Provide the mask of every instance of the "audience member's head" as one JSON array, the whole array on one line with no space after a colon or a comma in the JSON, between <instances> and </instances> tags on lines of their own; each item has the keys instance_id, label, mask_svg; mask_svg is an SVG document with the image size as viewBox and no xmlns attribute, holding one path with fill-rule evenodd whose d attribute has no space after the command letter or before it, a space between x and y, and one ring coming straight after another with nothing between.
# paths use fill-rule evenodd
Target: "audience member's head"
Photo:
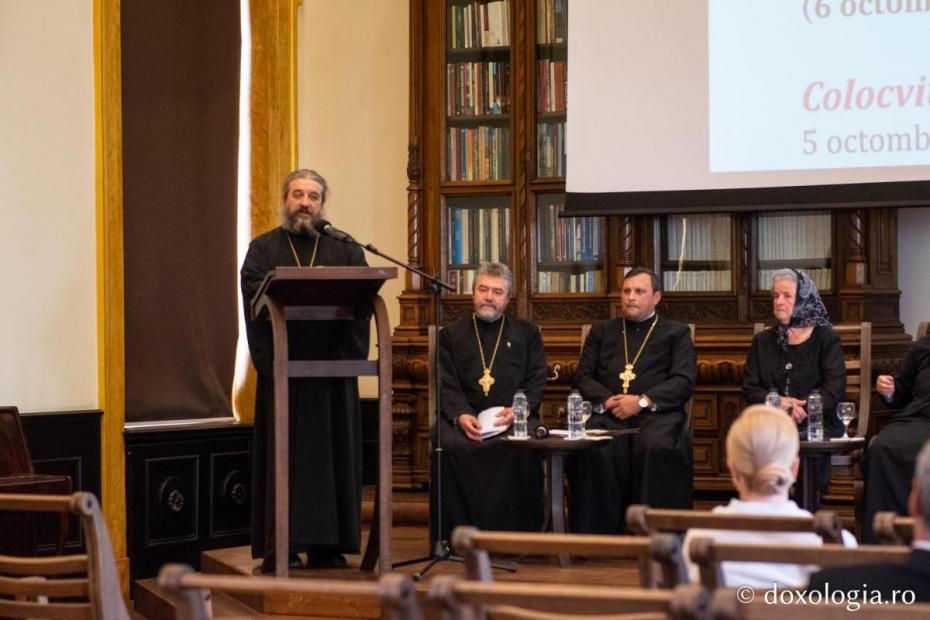
<instances>
[{"instance_id":1,"label":"audience member's head","mask_svg":"<svg viewBox=\"0 0 930 620\"><path fill-rule=\"evenodd\" d=\"M796 477L799 461L798 455L799 443L797 428L792 419L782 411L765 405L753 405L744 410L730 428L726 441L727 464L735 485L742 500L777 499L787 500L789 490Z\"/></svg>"},{"instance_id":2,"label":"audience member's head","mask_svg":"<svg viewBox=\"0 0 930 620\"><path fill-rule=\"evenodd\" d=\"M911 492L909 500L909 512L915 520L914 533L914 540L930 540L930 441L924 444L919 454L916 462Z\"/></svg>"}]
</instances>

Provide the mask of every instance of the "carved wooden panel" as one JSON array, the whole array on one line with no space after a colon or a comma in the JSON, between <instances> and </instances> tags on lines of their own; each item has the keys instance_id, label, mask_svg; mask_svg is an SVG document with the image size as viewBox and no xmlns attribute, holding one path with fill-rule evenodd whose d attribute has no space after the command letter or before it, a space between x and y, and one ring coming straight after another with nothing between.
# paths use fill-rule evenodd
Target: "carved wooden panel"
<instances>
[{"instance_id":1,"label":"carved wooden panel","mask_svg":"<svg viewBox=\"0 0 930 620\"><path fill-rule=\"evenodd\" d=\"M594 303L580 304L572 301L552 302L535 301L532 305L533 320L542 321L574 321L586 323L610 318L608 303Z\"/></svg>"},{"instance_id":2,"label":"carved wooden panel","mask_svg":"<svg viewBox=\"0 0 930 620\"><path fill-rule=\"evenodd\" d=\"M694 429L711 430L716 429L717 419L717 400L714 395L706 394L695 394L692 409L692 425Z\"/></svg>"},{"instance_id":3,"label":"carved wooden panel","mask_svg":"<svg viewBox=\"0 0 930 620\"><path fill-rule=\"evenodd\" d=\"M198 504L198 480L200 473L200 460L197 454L177 455L179 456L149 458L145 461L144 498L142 507L145 547L150 548L167 544L197 540Z\"/></svg>"},{"instance_id":4,"label":"carved wooden panel","mask_svg":"<svg viewBox=\"0 0 930 620\"><path fill-rule=\"evenodd\" d=\"M694 438L693 443L693 470L695 474L713 474L717 473L719 468L718 448L719 440L711 438Z\"/></svg>"},{"instance_id":5,"label":"carved wooden panel","mask_svg":"<svg viewBox=\"0 0 930 620\"><path fill-rule=\"evenodd\" d=\"M251 508L250 495L250 450L245 450L214 453L210 455L210 496L209 537L213 538L237 534L248 534L250 530L250 512Z\"/></svg>"},{"instance_id":6,"label":"carved wooden panel","mask_svg":"<svg viewBox=\"0 0 930 620\"><path fill-rule=\"evenodd\" d=\"M735 299L710 300L693 298L689 299L672 299L664 296L659 307L659 313L679 321L687 323L715 322L732 321L737 316L738 305Z\"/></svg>"}]
</instances>

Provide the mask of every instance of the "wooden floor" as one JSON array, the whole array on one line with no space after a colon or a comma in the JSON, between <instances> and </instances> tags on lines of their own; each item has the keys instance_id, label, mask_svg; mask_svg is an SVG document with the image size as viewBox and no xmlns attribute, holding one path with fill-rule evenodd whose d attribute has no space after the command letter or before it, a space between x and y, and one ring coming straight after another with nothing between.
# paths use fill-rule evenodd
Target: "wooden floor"
<instances>
[{"instance_id":1,"label":"wooden floor","mask_svg":"<svg viewBox=\"0 0 930 620\"><path fill-rule=\"evenodd\" d=\"M377 618L380 611L376 601L342 600L333 596L318 600L296 600L271 595L260 597L239 597L235 600L220 596L214 598L213 607L216 618L242 617L245 612L263 612L263 617L285 620L292 618ZM567 568L560 568L554 558L530 557L519 560L516 573L494 570L495 579L501 580L608 585L639 585L638 570L633 561L574 558L574 566ZM251 559L249 547L244 546L204 552L202 572L243 575L258 574L258 560ZM424 526L401 526L394 528L393 558L396 563L426 555L429 550L428 528ZM136 585L136 611L143 617L155 620L170 619L170 598L159 591L153 580L143 580ZM291 571L291 576L298 578L330 578L350 580L375 580L378 574L358 570L362 555L349 555L347 559L350 567L338 569L300 569ZM435 565L417 586L418 592L425 593L430 579L438 575L463 575L463 565L458 562L444 561ZM395 569L411 575L424 569L426 561ZM367 529L363 533L363 547L368 534Z\"/></svg>"}]
</instances>

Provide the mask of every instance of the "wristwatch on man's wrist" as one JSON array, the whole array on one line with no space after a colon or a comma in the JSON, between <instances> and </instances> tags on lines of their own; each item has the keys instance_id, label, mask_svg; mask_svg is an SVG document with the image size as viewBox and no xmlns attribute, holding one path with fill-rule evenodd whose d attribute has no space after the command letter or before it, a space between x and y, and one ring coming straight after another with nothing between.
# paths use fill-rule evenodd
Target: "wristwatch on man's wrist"
<instances>
[{"instance_id":1,"label":"wristwatch on man's wrist","mask_svg":"<svg viewBox=\"0 0 930 620\"><path fill-rule=\"evenodd\" d=\"M650 407L650 403L646 396L640 396L639 401L638 399L638 404L641 408L642 409L647 409Z\"/></svg>"}]
</instances>

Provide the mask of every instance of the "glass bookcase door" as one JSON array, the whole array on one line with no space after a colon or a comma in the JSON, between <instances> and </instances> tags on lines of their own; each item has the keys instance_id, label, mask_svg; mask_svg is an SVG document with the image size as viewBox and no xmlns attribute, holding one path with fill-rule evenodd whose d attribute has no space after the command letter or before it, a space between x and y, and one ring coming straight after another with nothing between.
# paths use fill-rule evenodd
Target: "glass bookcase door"
<instances>
[{"instance_id":1,"label":"glass bookcase door","mask_svg":"<svg viewBox=\"0 0 930 620\"><path fill-rule=\"evenodd\" d=\"M780 269L789 268L800 270L809 275L820 290L831 290L833 278L832 251L832 218L830 212L784 212L761 214L756 218L757 280L757 291L771 290L771 276Z\"/></svg>"},{"instance_id":2,"label":"glass bookcase door","mask_svg":"<svg viewBox=\"0 0 930 620\"><path fill-rule=\"evenodd\" d=\"M731 223L730 215L710 214L668 216L662 217L662 253L661 268L663 280L663 289L667 292L724 292L732 290Z\"/></svg>"},{"instance_id":3,"label":"glass bookcase door","mask_svg":"<svg viewBox=\"0 0 930 620\"><path fill-rule=\"evenodd\" d=\"M447 0L446 9L447 36L445 69L446 169L445 177L447 181L477 182L503 180L511 178L510 162L511 76L511 0Z\"/></svg>"},{"instance_id":4,"label":"glass bookcase door","mask_svg":"<svg viewBox=\"0 0 930 620\"><path fill-rule=\"evenodd\" d=\"M456 294L470 294L477 269L482 262L500 262L509 263L510 215L509 196L476 196L449 197L445 199L447 259L446 272L447 280L456 290Z\"/></svg>"},{"instance_id":5,"label":"glass bookcase door","mask_svg":"<svg viewBox=\"0 0 930 620\"><path fill-rule=\"evenodd\" d=\"M566 168L565 131L566 125L567 49L567 0L536 0L536 157L538 177L564 177Z\"/></svg>"},{"instance_id":6,"label":"glass bookcase door","mask_svg":"<svg viewBox=\"0 0 930 620\"><path fill-rule=\"evenodd\" d=\"M605 219L601 217L583 217L559 218L564 206L564 193L554 194L538 194L536 200L536 292L541 293L599 293L605 291Z\"/></svg>"}]
</instances>

